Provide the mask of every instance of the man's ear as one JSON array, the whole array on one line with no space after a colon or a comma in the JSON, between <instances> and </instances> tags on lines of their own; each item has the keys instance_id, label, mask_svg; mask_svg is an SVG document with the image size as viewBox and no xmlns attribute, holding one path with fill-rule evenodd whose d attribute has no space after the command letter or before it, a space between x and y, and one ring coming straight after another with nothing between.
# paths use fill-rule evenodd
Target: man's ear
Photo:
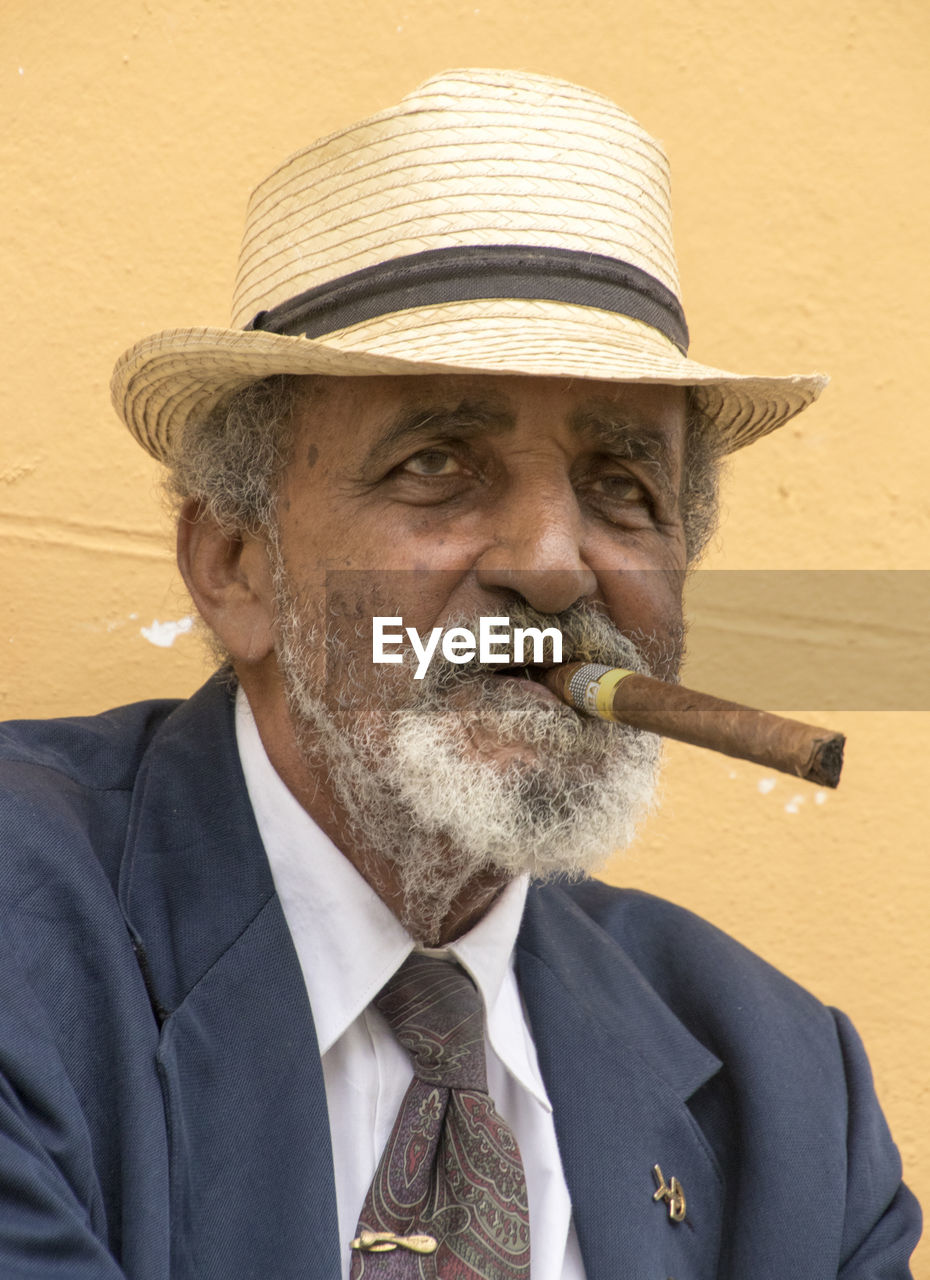
<instances>
[{"instance_id":1,"label":"man's ear","mask_svg":"<svg viewBox=\"0 0 930 1280\"><path fill-rule=\"evenodd\" d=\"M178 523L176 559L188 589L201 616L236 663L258 663L273 651L273 591L272 576L266 545L260 538L247 534L231 536L223 532L197 499L189 498L184 502Z\"/></svg>"}]
</instances>

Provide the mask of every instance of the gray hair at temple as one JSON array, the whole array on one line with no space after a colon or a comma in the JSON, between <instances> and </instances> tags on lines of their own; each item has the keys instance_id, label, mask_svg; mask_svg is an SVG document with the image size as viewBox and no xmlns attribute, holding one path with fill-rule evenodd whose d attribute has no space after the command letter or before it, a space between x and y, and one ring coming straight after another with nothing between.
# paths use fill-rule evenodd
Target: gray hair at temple
<instances>
[{"instance_id":1,"label":"gray hair at temple","mask_svg":"<svg viewBox=\"0 0 930 1280\"><path fill-rule=\"evenodd\" d=\"M167 490L177 509L188 497L200 500L202 518L212 518L230 537L244 532L262 536L276 528L275 510L278 486L294 455L296 408L322 384L322 376L275 375L240 389L205 416L188 422L168 457ZM699 559L717 527L719 482L726 449L714 422L701 411L688 388L688 419L680 499L688 559L692 567Z\"/></svg>"}]
</instances>

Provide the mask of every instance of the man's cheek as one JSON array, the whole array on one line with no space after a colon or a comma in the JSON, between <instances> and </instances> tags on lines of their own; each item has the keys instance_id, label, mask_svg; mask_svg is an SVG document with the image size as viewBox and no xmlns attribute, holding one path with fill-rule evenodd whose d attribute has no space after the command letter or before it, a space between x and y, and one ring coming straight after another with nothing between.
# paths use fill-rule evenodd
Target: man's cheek
<instances>
[{"instance_id":1,"label":"man's cheek","mask_svg":"<svg viewBox=\"0 0 930 1280\"><path fill-rule=\"evenodd\" d=\"M661 570L635 574L627 572L615 583L607 601L610 618L616 627L639 646L651 668L660 676L664 670L668 676L676 674L682 651L684 633L682 603L676 580Z\"/></svg>"}]
</instances>

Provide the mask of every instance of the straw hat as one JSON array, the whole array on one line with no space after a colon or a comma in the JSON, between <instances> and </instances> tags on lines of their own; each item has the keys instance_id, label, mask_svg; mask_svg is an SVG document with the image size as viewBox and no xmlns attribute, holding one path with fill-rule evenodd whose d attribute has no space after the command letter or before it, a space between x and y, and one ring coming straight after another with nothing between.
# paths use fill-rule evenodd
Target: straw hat
<instances>
[{"instance_id":1,"label":"straw hat","mask_svg":"<svg viewBox=\"0 0 930 1280\"><path fill-rule=\"evenodd\" d=\"M827 380L820 375L773 378L736 375L687 359L688 339L671 236L668 164L660 146L609 99L569 83L523 72L459 69L433 77L394 107L311 145L282 164L251 195L229 329L172 329L144 339L119 358L110 386L116 411L145 449L163 459L182 426L246 384L276 373L354 375L478 372L572 377L690 386L718 424L728 449L736 449L781 425L815 399Z\"/></svg>"}]
</instances>

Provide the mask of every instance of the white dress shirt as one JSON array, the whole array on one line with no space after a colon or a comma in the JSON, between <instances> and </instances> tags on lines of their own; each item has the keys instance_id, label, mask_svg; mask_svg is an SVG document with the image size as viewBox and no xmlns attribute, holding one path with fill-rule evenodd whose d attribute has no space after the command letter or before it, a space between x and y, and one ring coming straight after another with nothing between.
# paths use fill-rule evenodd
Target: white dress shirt
<instances>
[{"instance_id":1,"label":"white dress shirt","mask_svg":"<svg viewBox=\"0 0 930 1280\"><path fill-rule=\"evenodd\" d=\"M245 696L239 689L236 707L237 741L248 792L282 909L302 968L320 1048L331 1132L343 1280L348 1280L350 1260L349 1242L355 1234L360 1211L412 1074L411 1060L371 1001L416 946L399 921L291 794L267 758ZM475 982L485 1005L488 1086L497 1108L513 1130L523 1157L529 1200L532 1280L584 1280L584 1270L571 1217L571 1205L558 1151L552 1115L514 973L513 950L527 891L526 878L509 884L479 923L442 952L454 956Z\"/></svg>"}]
</instances>

